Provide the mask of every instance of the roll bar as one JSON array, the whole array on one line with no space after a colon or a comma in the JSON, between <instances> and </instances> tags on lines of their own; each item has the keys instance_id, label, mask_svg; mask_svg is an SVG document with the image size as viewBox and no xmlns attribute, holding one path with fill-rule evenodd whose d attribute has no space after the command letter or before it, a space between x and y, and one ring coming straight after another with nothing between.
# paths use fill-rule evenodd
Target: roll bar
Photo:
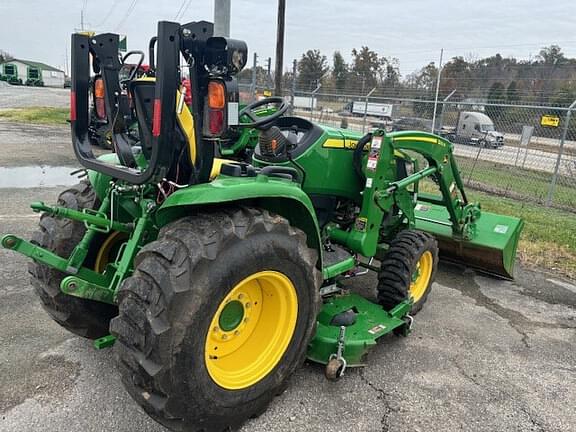
<instances>
[{"instance_id":1,"label":"roll bar","mask_svg":"<svg viewBox=\"0 0 576 432\"><path fill-rule=\"evenodd\" d=\"M191 112L194 120L197 160L193 179L198 182L208 182L215 154L214 141L206 140L202 135L203 112L209 79L224 77L230 81L246 65L247 49L245 42L227 38L213 37L213 24L205 21L193 22L182 25L174 22L162 21L158 23L158 33L149 43L150 66L155 75L151 134L141 134L142 147L151 151L145 154L149 162L145 168L140 169L127 136L125 121L121 113L126 111L127 98L122 96L119 74L121 64L118 54L119 35L108 33L91 37L81 34L72 35L71 123L73 147L79 162L85 167L133 184L156 183L167 176L177 159L175 132L177 91L180 85L180 75L179 66L181 53L188 64L192 94ZM92 56L94 70L99 67L104 82L107 119L112 128L112 141L121 165L111 165L95 158L88 137L88 94L90 75L90 56Z\"/></svg>"},{"instance_id":2,"label":"roll bar","mask_svg":"<svg viewBox=\"0 0 576 432\"><path fill-rule=\"evenodd\" d=\"M178 64L180 49L179 23L160 21L158 25L158 61L155 88L152 142L150 159L147 167L142 171L138 168L125 132L124 118L120 114L123 102L118 74L121 66L118 56L119 35L107 33L91 37L80 34L72 34L72 66L71 107L71 124L73 147L79 162L86 168L135 184L142 184L153 181L158 181L166 175L174 159L174 133L176 94L179 83ZM96 159L92 151L88 135L88 94L90 75L90 54L98 60L106 90L105 101L108 121L112 128L112 140L121 165L112 165Z\"/></svg>"}]
</instances>

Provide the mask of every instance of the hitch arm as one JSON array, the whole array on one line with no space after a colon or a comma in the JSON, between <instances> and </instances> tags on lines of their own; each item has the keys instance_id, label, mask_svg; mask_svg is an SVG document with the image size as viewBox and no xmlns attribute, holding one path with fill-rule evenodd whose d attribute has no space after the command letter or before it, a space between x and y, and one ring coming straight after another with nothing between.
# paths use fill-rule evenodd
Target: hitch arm
<instances>
[{"instance_id":1,"label":"hitch arm","mask_svg":"<svg viewBox=\"0 0 576 432\"><path fill-rule=\"evenodd\" d=\"M99 212L97 213L82 212L68 208L48 206L42 202L35 202L30 205L34 212L44 212L56 217L70 219L84 223L88 225L92 225L103 229L107 232L112 231L118 231L128 233L132 231L131 225L125 224L111 220Z\"/></svg>"},{"instance_id":2,"label":"hitch arm","mask_svg":"<svg viewBox=\"0 0 576 432\"><path fill-rule=\"evenodd\" d=\"M2 237L0 243L3 247L20 253L28 257L33 259L37 262L56 269L62 272L67 273L74 272L79 278L93 281L99 284L107 285L107 279L101 274L83 267L76 269L70 268L69 261L45 249L44 249L14 235L9 234Z\"/></svg>"}]
</instances>

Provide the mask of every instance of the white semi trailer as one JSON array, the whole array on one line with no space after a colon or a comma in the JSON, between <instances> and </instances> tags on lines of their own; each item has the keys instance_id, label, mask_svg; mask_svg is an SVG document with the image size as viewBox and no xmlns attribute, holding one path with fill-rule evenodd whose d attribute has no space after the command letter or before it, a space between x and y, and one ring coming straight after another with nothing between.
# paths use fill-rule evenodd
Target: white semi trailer
<instances>
[{"instance_id":1,"label":"white semi trailer","mask_svg":"<svg viewBox=\"0 0 576 432\"><path fill-rule=\"evenodd\" d=\"M344 111L349 113L354 116L358 116L361 117L365 115L372 117L375 117L387 120L391 120L393 112L393 104L381 103L370 102L366 103L365 101L354 101L345 105L343 109Z\"/></svg>"}]
</instances>

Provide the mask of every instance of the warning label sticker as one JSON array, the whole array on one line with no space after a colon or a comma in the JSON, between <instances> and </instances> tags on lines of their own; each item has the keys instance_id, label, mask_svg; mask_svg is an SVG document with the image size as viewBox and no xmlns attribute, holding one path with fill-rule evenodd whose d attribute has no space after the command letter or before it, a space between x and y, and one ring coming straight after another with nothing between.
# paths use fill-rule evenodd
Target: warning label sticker
<instances>
[{"instance_id":1,"label":"warning label sticker","mask_svg":"<svg viewBox=\"0 0 576 432\"><path fill-rule=\"evenodd\" d=\"M375 326L368 330L369 333L373 335L381 332L386 329L386 325L385 327L383 324L379 324Z\"/></svg>"},{"instance_id":2,"label":"warning label sticker","mask_svg":"<svg viewBox=\"0 0 576 432\"><path fill-rule=\"evenodd\" d=\"M504 225L496 225L493 232L501 234L506 234L509 228L508 226Z\"/></svg>"},{"instance_id":3,"label":"warning label sticker","mask_svg":"<svg viewBox=\"0 0 576 432\"><path fill-rule=\"evenodd\" d=\"M430 207L422 204L418 204L415 206L415 210L418 211L420 211L425 212L430 210Z\"/></svg>"}]
</instances>

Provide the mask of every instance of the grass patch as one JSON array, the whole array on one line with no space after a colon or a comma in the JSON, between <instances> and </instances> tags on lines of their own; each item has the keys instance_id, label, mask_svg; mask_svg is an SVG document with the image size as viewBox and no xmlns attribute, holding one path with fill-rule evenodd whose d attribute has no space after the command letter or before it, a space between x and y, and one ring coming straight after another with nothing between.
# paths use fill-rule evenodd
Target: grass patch
<instances>
[{"instance_id":1,"label":"grass patch","mask_svg":"<svg viewBox=\"0 0 576 432\"><path fill-rule=\"evenodd\" d=\"M0 110L0 119L16 122L41 124L64 125L66 124L70 113L68 108L38 107L33 107L29 108L21 108L4 110Z\"/></svg>"},{"instance_id":2,"label":"grass patch","mask_svg":"<svg viewBox=\"0 0 576 432\"><path fill-rule=\"evenodd\" d=\"M559 273L572 279L576 279L576 218L573 213L555 209L548 209L536 204L516 201L511 199L493 196L485 193L468 190L469 199L480 202L484 210L495 213L519 217L523 219L525 223L520 239L518 251L521 262L530 266L535 266Z\"/></svg>"},{"instance_id":3,"label":"grass patch","mask_svg":"<svg viewBox=\"0 0 576 432\"><path fill-rule=\"evenodd\" d=\"M494 213L522 218L525 223L520 239L518 249L518 255L522 263L527 266L541 268L576 280L576 218L574 213L558 209L546 208L537 204L492 195L467 188L466 190L469 200L479 202L483 210ZM421 183L420 190L424 192L438 193L437 186L430 181L425 180Z\"/></svg>"},{"instance_id":4,"label":"grass patch","mask_svg":"<svg viewBox=\"0 0 576 432\"><path fill-rule=\"evenodd\" d=\"M469 180L485 185L491 186L500 193L505 194L509 191L511 195L523 196L533 201L542 202L546 200L551 180L552 174L533 170L522 169L518 167L478 160L472 172L473 161L465 158L458 157L459 166L462 172L463 181L467 184ZM557 183L554 198L554 204L563 207L576 207L576 179L560 176Z\"/></svg>"}]
</instances>

